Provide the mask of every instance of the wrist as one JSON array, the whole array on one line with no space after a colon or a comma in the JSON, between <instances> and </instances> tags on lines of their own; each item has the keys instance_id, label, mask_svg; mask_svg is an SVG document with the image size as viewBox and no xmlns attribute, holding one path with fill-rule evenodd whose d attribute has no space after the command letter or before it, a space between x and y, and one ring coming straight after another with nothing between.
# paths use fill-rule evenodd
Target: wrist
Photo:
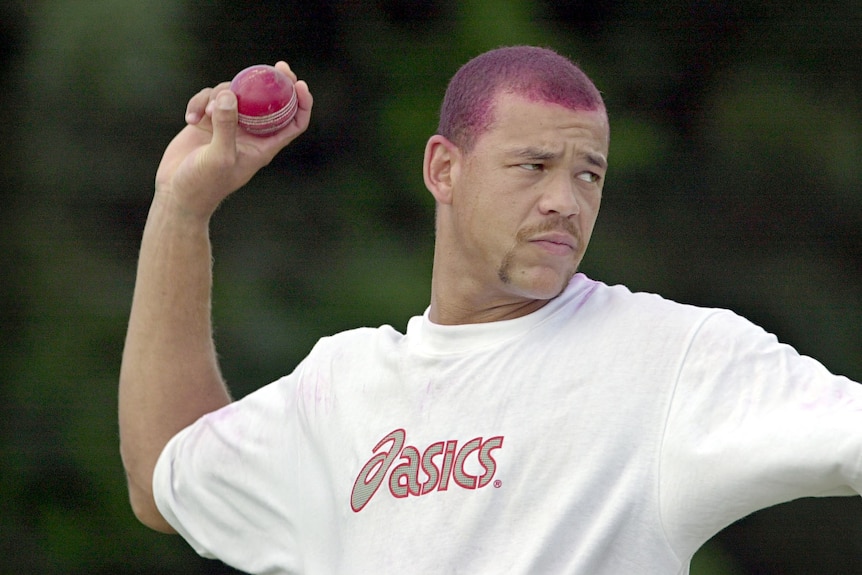
<instances>
[{"instance_id":1,"label":"wrist","mask_svg":"<svg viewBox=\"0 0 862 575\"><path fill-rule=\"evenodd\" d=\"M202 227L207 230L214 210L201 207L187 200L170 188L157 185L150 208L150 218L157 217L167 222L171 222L192 228Z\"/></svg>"}]
</instances>

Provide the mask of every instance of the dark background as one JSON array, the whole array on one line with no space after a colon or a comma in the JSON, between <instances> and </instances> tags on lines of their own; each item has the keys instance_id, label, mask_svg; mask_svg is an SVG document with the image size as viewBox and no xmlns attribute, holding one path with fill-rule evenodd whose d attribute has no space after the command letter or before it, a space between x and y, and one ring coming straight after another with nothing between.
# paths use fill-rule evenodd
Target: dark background
<instances>
[{"instance_id":1,"label":"dark background","mask_svg":"<svg viewBox=\"0 0 862 575\"><path fill-rule=\"evenodd\" d=\"M0 574L231 573L218 562L200 560L180 539L150 532L135 521L128 507L117 442L116 385L139 243L161 151L183 124L184 103L198 89L227 79L248 65L287 59L316 95L312 128L216 213L214 318L224 371L237 397L289 372L319 336L361 324L403 326L428 304L433 204L421 181L421 159L447 80L465 60L491 47L521 43L548 45L579 62L604 93L612 122L610 166L602 212L583 270L596 279L662 294L682 302L733 308L837 372L862 381L862 4L855 0L801 2L471 0L459 2L386 0L249 3L148 0L6 1L0 4L0 146ZM755 514L722 532L697 555L691 572L699 575L862 573L862 507L858 498L802 500Z\"/></svg>"}]
</instances>

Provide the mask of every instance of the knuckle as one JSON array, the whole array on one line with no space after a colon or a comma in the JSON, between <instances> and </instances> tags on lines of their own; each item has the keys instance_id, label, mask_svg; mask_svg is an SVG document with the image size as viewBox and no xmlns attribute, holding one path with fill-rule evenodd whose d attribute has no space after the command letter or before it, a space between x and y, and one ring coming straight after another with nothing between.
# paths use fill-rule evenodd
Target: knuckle
<instances>
[{"instance_id":1,"label":"knuckle","mask_svg":"<svg viewBox=\"0 0 862 575\"><path fill-rule=\"evenodd\" d=\"M232 171L237 164L237 160L235 154L227 153L214 154L213 162L213 166L218 172L223 173Z\"/></svg>"}]
</instances>

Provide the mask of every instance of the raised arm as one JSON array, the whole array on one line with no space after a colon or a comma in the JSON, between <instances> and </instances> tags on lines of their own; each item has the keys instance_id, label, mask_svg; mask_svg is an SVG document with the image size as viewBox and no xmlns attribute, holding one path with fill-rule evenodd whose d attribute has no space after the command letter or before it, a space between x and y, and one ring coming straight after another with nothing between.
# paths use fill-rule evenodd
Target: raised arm
<instances>
[{"instance_id":1,"label":"raised arm","mask_svg":"<svg viewBox=\"0 0 862 575\"><path fill-rule=\"evenodd\" d=\"M203 90L190 100L186 115L187 125L169 144L157 170L155 192L142 239L134 294L120 373L119 396L120 451L127 476L132 507L138 519L155 530L172 532L154 504L152 489L153 468L164 446L174 434L200 417L231 402L220 372L213 343L210 314L212 277L209 220L221 201L247 182L285 146L307 129L313 100L305 82L296 82L298 110L292 123L270 138L250 136L237 127L236 99L226 83ZM297 81L285 62L275 65Z\"/></svg>"}]
</instances>

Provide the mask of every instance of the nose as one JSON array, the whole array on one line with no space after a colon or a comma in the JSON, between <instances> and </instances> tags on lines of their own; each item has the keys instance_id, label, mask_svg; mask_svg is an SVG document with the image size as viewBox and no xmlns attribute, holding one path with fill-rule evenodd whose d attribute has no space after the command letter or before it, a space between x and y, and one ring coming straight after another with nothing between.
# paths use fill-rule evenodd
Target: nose
<instances>
[{"instance_id":1,"label":"nose","mask_svg":"<svg viewBox=\"0 0 862 575\"><path fill-rule=\"evenodd\" d=\"M569 177L561 176L548 181L548 185L543 191L539 203L539 210L544 215L555 213L566 218L580 214L580 208L578 200L578 192L576 184Z\"/></svg>"}]
</instances>

